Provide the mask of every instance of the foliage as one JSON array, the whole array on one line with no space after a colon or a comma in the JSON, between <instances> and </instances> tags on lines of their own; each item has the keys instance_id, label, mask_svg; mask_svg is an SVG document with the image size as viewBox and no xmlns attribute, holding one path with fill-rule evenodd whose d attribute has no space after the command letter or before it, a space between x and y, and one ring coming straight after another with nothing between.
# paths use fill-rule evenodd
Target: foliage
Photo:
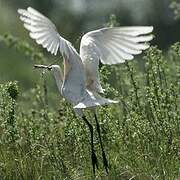
<instances>
[{"instance_id":1,"label":"foliage","mask_svg":"<svg viewBox=\"0 0 180 180\"><path fill-rule=\"evenodd\" d=\"M180 3L175 0L173 0L171 4L170 5L170 9L171 7L174 11L175 19L179 19L180 17Z\"/></svg>"},{"instance_id":2,"label":"foliage","mask_svg":"<svg viewBox=\"0 0 180 180\"><path fill-rule=\"evenodd\" d=\"M13 48L14 48L18 51L22 53L28 57L30 57L31 60L35 63L42 63L46 62L46 58L44 57L42 53L36 51L35 48L34 48L28 43L24 41L22 41L10 34L3 34L5 35L0 35L0 42L1 42L5 43L8 47Z\"/></svg>"},{"instance_id":3,"label":"foliage","mask_svg":"<svg viewBox=\"0 0 180 180\"><path fill-rule=\"evenodd\" d=\"M99 161L100 168L97 174L97 179L135 179L139 180L162 179L180 179L179 171L180 127L179 123L180 121L180 66L179 62L180 56L180 43L176 43L170 48L169 53L165 55L156 47L152 47L146 51L141 68L138 63L134 61L112 67L102 66L101 70L102 74L101 78L103 86L106 90L105 95L117 99L120 103L116 105L102 107L98 109L98 117L100 121L103 136L103 140L110 164L110 173L108 176L102 169L101 154L97 136L95 140L95 146ZM81 119L76 117L71 107L63 98L59 98L59 105L52 110L48 102L48 88L44 75L41 79L42 83L34 87L28 92L20 92L17 82L11 82L0 85L0 179L89 179L93 179L90 158L90 148L89 143L88 130ZM1 36L1 41L25 54L35 62L42 63L46 61L43 55L35 50L26 43L9 35ZM87 112L88 119L91 119L91 124L95 123L91 114ZM31 105L26 108L25 104ZM114 26L114 21L110 25Z\"/></svg>"}]
</instances>

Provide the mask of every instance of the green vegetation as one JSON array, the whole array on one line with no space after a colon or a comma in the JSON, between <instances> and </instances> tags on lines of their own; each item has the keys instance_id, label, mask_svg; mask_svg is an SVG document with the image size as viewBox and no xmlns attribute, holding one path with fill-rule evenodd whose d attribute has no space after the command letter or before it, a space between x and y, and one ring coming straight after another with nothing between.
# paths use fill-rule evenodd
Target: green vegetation
<instances>
[{"instance_id":1,"label":"green vegetation","mask_svg":"<svg viewBox=\"0 0 180 180\"><path fill-rule=\"evenodd\" d=\"M99 161L101 167L97 173L97 179L135 179L139 180L162 179L180 179L179 171L180 127L180 63L180 43L175 43L165 56L157 47L152 47L146 52L142 62L134 61L112 67L102 66L101 70L102 74L101 78L104 86L107 90L105 94L120 101L119 105L115 105L98 108L98 114L102 130L103 140L110 164L110 172L108 176L103 170L102 163L103 162ZM5 83L0 85L0 179L83 179L93 179L90 158L90 148L88 139L88 131L83 121L75 116L71 106L63 99L58 96L58 105L53 107L49 105L49 101L53 100L55 95L49 92L47 83L46 76L40 76L40 83L27 92L21 92L17 82L13 82ZM42 53L36 51L28 44L9 35L1 36L1 42L5 42L8 47L14 47L20 52L31 58L34 63L42 63L47 62ZM96 136L95 145L99 160L101 159L101 153L97 138ZM91 115L87 111L87 115L93 124L95 123ZM116 83L110 85L107 81ZM111 76L107 73L111 72Z\"/></svg>"},{"instance_id":2,"label":"green vegetation","mask_svg":"<svg viewBox=\"0 0 180 180\"><path fill-rule=\"evenodd\" d=\"M180 2L178 2L175 0L173 0L170 6L174 11L175 19L179 19L180 17Z\"/></svg>"},{"instance_id":3,"label":"green vegetation","mask_svg":"<svg viewBox=\"0 0 180 180\"><path fill-rule=\"evenodd\" d=\"M117 105L106 106L98 108L98 116L102 131L103 141L110 165L110 172L108 176L103 170L101 155L97 134L95 134L95 147L99 160L100 168L96 175L97 179L124 180L134 179L135 180L173 180L180 179L180 79L180 43L174 43L166 53L153 46L147 51L142 59L115 66L101 66L101 78L103 86L106 90L104 95L120 101ZM39 78L35 84L27 91L28 85L25 91L20 81L1 83L0 86L0 179L4 180L9 179L25 180L34 179L86 180L93 179L90 156L89 133L83 121L75 116L71 106L53 89L47 74L36 72ZM15 50L17 54L23 55L33 63L49 63L44 55L28 43L8 34L0 35L0 46L8 48L7 55ZM116 17L112 15L109 22L105 26L112 26L117 25ZM176 19L179 17L178 3L173 3L171 7L175 10ZM95 125L92 115L87 111L87 116L93 125ZM21 70L26 72L27 63ZM3 55L3 58L9 58ZM30 78L33 78L34 72Z\"/></svg>"}]
</instances>

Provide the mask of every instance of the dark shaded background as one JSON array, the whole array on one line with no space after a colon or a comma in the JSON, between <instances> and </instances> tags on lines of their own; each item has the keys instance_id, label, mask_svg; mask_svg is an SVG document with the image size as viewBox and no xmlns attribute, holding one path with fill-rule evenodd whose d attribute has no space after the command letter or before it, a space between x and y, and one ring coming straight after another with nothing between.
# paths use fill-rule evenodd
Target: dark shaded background
<instances>
[{"instance_id":1,"label":"dark shaded background","mask_svg":"<svg viewBox=\"0 0 180 180\"><path fill-rule=\"evenodd\" d=\"M155 37L152 43L162 49L167 50L169 46L175 42L180 41L180 22L174 20L173 10L168 7L172 1L168 0L102 0L104 1L96 0L28 0L0 0L0 35L8 32L24 40L28 40L32 44L39 48L29 37L27 31L23 28L22 24L18 18L17 9L20 8L26 8L30 6L38 10L50 18L55 23L60 34L72 42L76 48L79 48L79 39L85 32L103 27L108 20L111 14L115 14L119 23L124 26L137 25L153 25L155 29L154 31ZM26 88L30 87L35 79L34 73L32 70L32 62L31 62L21 54L12 49L8 49L4 44L0 43L0 82L12 80L18 80Z\"/></svg>"}]
</instances>

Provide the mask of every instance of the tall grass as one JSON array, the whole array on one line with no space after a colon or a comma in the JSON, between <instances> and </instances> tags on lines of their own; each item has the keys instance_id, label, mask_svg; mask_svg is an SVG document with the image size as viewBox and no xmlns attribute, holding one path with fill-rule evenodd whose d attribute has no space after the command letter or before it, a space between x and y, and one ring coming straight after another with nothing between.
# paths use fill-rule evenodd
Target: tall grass
<instances>
[{"instance_id":1,"label":"tall grass","mask_svg":"<svg viewBox=\"0 0 180 180\"><path fill-rule=\"evenodd\" d=\"M175 43L165 55L156 47L152 47L145 52L141 67L138 62L134 61L112 67L102 66L101 71L102 75L101 78L103 85L106 89L105 95L120 101L119 105L106 106L98 109L98 116L102 130L103 140L110 164L110 172L108 176L104 171L101 160L101 154L97 136L95 140L95 146L99 158L100 168L96 175L98 179L131 179L144 180L157 179L180 179L179 165L180 133L180 61L180 43ZM76 117L70 105L64 99L58 98L59 106L52 109L48 103L49 93L47 83L45 77L41 77L42 83L33 87L30 92L20 92L19 87L17 82L10 82L0 85L0 179L83 179L93 179L91 168L88 132L82 120ZM6 43L10 47L14 47L19 51L24 53L35 62L44 63L46 61L42 53L37 52L28 44L9 35L1 36L1 41ZM93 117L87 112L88 119L94 124ZM27 103L29 108L27 110L26 105Z\"/></svg>"}]
</instances>

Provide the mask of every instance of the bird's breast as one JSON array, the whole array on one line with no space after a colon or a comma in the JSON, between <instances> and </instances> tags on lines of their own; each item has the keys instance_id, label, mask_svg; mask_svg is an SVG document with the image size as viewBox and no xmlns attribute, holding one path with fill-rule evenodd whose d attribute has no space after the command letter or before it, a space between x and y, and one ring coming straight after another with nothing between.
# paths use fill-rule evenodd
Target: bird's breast
<instances>
[{"instance_id":1,"label":"bird's breast","mask_svg":"<svg viewBox=\"0 0 180 180\"><path fill-rule=\"evenodd\" d=\"M69 72L70 72L71 66L68 59L65 57L64 60L64 82L66 80Z\"/></svg>"}]
</instances>

